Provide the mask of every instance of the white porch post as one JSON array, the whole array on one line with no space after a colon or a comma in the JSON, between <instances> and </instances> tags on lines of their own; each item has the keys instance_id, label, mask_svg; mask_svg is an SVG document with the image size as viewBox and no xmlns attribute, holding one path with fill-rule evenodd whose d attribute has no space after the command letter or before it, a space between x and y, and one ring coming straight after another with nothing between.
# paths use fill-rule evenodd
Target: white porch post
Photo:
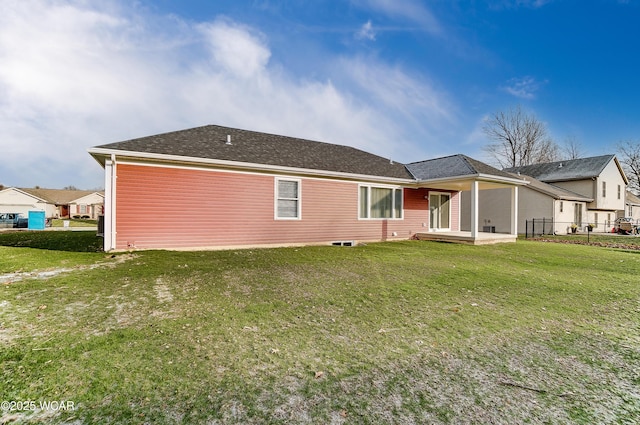
<instances>
[{"instance_id":1,"label":"white porch post","mask_svg":"<svg viewBox=\"0 0 640 425\"><path fill-rule=\"evenodd\" d=\"M470 225L471 231L471 237L476 239L478 232L478 219L479 211L478 207L479 189L479 182L474 180L471 185L471 221Z\"/></svg>"},{"instance_id":2,"label":"white porch post","mask_svg":"<svg viewBox=\"0 0 640 425\"><path fill-rule=\"evenodd\" d=\"M112 155L112 160L105 160L105 188L104 211L104 243L103 248L106 253L115 248L116 241L115 238L115 188L115 157Z\"/></svg>"},{"instance_id":3,"label":"white porch post","mask_svg":"<svg viewBox=\"0 0 640 425\"><path fill-rule=\"evenodd\" d=\"M513 186L511 190L511 234L517 237L518 231L518 186Z\"/></svg>"}]
</instances>

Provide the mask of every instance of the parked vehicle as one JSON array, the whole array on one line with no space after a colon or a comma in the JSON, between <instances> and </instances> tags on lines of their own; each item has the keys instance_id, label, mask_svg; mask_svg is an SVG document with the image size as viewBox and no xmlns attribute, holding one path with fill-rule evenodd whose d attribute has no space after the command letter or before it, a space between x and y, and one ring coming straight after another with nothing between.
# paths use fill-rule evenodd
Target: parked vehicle
<instances>
[{"instance_id":1,"label":"parked vehicle","mask_svg":"<svg viewBox=\"0 0 640 425\"><path fill-rule=\"evenodd\" d=\"M638 234L639 226L634 223L634 219L630 217L619 217L615 222L614 231L619 234L631 235L632 234Z\"/></svg>"},{"instance_id":2,"label":"parked vehicle","mask_svg":"<svg viewBox=\"0 0 640 425\"><path fill-rule=\"evenodd\" d=\"M21 213L0 213L0 228L28 228L28 218L24 217Z\"/></svg>"},{"instance_id":3,"label":"parked vehicle","mask_svg":"<svg viewBox=\"0 0 640 425\"><path fill-rule=\"evenodd\" d=\"M21 215L17 219L15 227L18 228L28 228L28 218Z\"/></svg>"}]
</instances>

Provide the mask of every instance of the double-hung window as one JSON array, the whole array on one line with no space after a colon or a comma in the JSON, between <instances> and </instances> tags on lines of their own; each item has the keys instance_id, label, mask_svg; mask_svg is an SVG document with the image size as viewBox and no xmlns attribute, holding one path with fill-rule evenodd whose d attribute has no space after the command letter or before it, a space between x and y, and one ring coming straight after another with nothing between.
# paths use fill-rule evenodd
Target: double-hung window
<instances>
[{"instance_id":1,"label":"double-hung window","mask_svg":"<svg viewBox=\"0 0 640 425\"><path fill-rule=\"evenodd\" d=\"M301 182L297 179L278 179L276 181L276 185L275 189L276 193L275 212L275 219L301 219Z\"/></svg>"},{"instance_id":2,"label":"double-hung window","mask_svg":"<svg viewBox=\"0 0 640 425\"><path fill-rule=\"evenodd\" d=\"M360 190L359 203L359 218L364 219L399 219L403 218L403 192L402 188L394 188L370 186L361 185L359 189Z\"/></svg>"}]
</instances>

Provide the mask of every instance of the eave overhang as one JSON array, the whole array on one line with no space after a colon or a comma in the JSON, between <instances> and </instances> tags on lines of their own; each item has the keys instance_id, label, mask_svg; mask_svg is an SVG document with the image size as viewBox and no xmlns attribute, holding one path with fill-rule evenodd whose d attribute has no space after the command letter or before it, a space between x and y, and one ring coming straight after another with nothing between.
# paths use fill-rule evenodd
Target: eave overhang
<instances>
[{"instance_id":1,"label":"eave overhang","mask_svg":"<svg viewBox=\"0 0 640 425\"><path fill-rule=\"evenodd\" d=\"M473 182L478 182L480 190L502 188L516 186L523 186L529 183L521 179L503 177L485 174L475 174L471 175L423 180L419 180L414 183L414 187L436 189L454 191L465 191L470 190Z\"/></svg>"},{"instance_id":2,"label":"eave overhang","mask_svg":"<svg viewBox=\"0 0 640 425\"><path fill-rule=\"evenodd\" d=\"M104 168L105 162L115 156L116 162L127 161L138 161L150 163L179 166L186 166L237 171L279 174L337 179L372 182L408 186L415 184L415 180L408 178L406 179L382 176L355 174L345 172L289 167L276 165L252 163L205 158L151 153L147 153L99 148L91 148L87 150Z\"/></svg>"}]
</instances>

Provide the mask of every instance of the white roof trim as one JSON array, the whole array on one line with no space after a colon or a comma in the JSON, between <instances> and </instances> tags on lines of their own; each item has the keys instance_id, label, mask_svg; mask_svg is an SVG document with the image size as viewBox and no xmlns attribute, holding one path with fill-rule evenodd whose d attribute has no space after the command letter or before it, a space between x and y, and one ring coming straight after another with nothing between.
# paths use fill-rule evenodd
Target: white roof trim
<instances>
[{"instance_id":1,"label":"white roof trim","mask_svg":"<svg viewBox=\"0 0 640 425\"><path fill-rule=\"evenodd\" d=\"M41 202L48 203L49 203L49 201L39 197L27 192L21 190L15 187L8 187L0 191L1 192L7 191L9 190L13 190L22 194L28 196Z\"/></svg>"},{"instance_id":2,"label":"white roof trim","mask_svg":"<svg viewBox=\"0 0 640 425\"><path fill-rule=\"evenodd\" d=\"M218 166L230 168L239 168L262 171L279 172L289 174L312 175L316 176L346 178L358 180L388 182L398 184L413 184L416 180L389 177L357 174L324 170L309 169L265 164L252 163L204 158L152 153L146 153L134 151L127 151L98 148L92 148L87 151L97 160L96 155L114 155L122 157L185 163L195 163L212 166Z\"/></svg>"},{"instance_id":3,"label":"white roof trim","mask_svg":"<svg viewBox=\"0 0 640 425\"><path fill-rule=\"evenodd\" d=\"M219 166L229 168L237 168L256 171L264 171L289 174L305 175L366 181L383 182L401 185L422 186L431 183L458 182L471 179L486 182L520 186L528 185L527 181L516 178L511 178L480 173L461 176L422 180L406 178L407 179L340 172L273 165L206 158L175 155L118 150L101 148L91 148L87 150L103 167L105 162L100 160L99 156L105 159L114 155L127 158L134 158L182 163L193 163L211 166ZM409 174L413 175L408 169Z\"/></svg>"},{"instance_id":4,"label":"white roof trim","mask_svg":"<svg viewBox=\"0 0 640 425\"><path fill-rule=\"evenodd\" d=\"M484 182L496 183L500 183L521 186L528 185L528 182L520 179L503 177L499 176L483 174L471 174L462 176L450 177L444 177L435 179L417 180L414 182L418 185L423 185L431 183L438 184L438 183L459 182L469 180L476 180Z\"/></svg>"}]
</instances>

